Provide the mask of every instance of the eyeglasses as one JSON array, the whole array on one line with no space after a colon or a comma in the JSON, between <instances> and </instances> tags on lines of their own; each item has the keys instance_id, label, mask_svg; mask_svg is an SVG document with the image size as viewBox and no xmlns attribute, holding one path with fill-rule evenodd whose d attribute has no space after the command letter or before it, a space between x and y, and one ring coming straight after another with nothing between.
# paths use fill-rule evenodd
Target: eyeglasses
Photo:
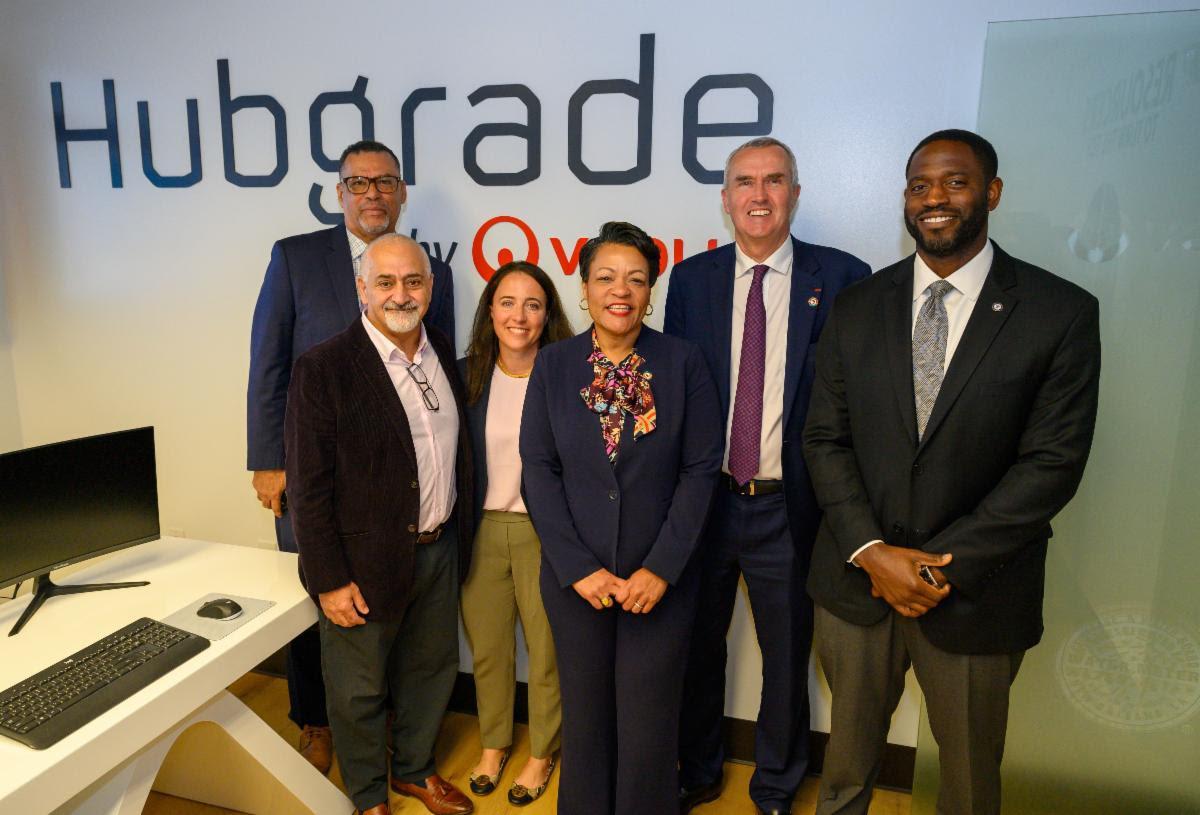
<instances>
[{"instance_id":1,"label":"eyeglasses","mask_svg":"<svg viewBox=\"0 0 1200 815\"><path fill-rule=\"evenodd\" d=\"M341 178L341 182L349 192L356 195L365 194L373 183L380 194L388 194L396 192L403 179L396 176L385 175L377 177L353 176Z\"/></svg>"},{"instance_id":2,"label":"eyeglasses","mask_svg":"<svg viewBox=\"0 0 1200 815\"><path fill-rule=\"evenodd\" d=\"M426 407L431 411L437 412L440 406L436 393L432 387L425 373L418 363L412 363L406 369L407 373L414 382L421 390L421 394Z\"/></svg>"}]
</instances>

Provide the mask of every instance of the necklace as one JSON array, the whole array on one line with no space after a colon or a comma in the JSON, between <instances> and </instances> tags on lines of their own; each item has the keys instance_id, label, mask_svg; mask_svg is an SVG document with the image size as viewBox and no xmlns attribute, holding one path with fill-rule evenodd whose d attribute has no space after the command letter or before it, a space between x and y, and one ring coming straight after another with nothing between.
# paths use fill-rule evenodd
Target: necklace
<instances>
[{"instance_id":1,"label":"necklace","mask_svg":"<svg viewBox=\"0 0 1200 815\"><path fill-rule=\"evenodd\" d=\"M505 375L511 378L520 379L524 379L529 377L532 369L524 373L520 374L515 373L508 370L499 357L497 357L496 364Z\"/></svg>"}]
</instances>

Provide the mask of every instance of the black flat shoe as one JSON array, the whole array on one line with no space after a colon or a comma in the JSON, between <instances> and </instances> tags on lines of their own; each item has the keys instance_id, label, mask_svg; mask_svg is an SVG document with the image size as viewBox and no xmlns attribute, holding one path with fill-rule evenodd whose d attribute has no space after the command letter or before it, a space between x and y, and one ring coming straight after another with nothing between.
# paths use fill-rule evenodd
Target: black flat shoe
<instances>
[{"instance_id":1,"label":"black flat shoe","mask_svg":"<svg viewBox=\"0 0 1200 815\"><path fill-rule=\"evenodd\" d=\"M484 774L476 775L472 774L469 778L469 787L472 793L478 796L486 796L493 792L496 788L498 784L511 753L510 749L505 751L502 756L498 770L494 776L489 776Z\"/></svg>"},{"instance_id":2,"label":"black flat shoe","mask_svg":"<svg viewBox=\"0 0 1200 815\"><path fill-rule=\"evenodd\" d=\"M552 757L548 769L545 781L538 787L530 789L518 783L514 782L508 793L508 800L513 806L522 807L532 803L542 796L546 790L556 765L556 758Z\"/></svg>"}]
</instances>

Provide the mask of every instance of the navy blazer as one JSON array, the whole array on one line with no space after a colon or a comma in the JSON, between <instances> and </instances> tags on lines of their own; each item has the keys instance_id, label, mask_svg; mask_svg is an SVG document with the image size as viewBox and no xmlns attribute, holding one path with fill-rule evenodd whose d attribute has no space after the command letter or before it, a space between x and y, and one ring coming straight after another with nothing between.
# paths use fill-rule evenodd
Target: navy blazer
<instances>
[{"instance_id":1,"label":"navy blazer","mask_svg":"<svg viewBox=\"0 0 1200 815\"><path fill-rule=\"evenodd\" d=\"M286 238L275 242L254 312L251 333L250 366L247 393L247 470L284 469L284 418L287 393L295 361L307 350L346 329L360 313L348 239L343 224L331 228ZM443 331L453 348L455 333L452 271L439 259L430 257L435 282L425 323Z\"/></svg>"},{"instance_id":2,"label":"navy blazer","mask_svg":"<svg viewBox=\"0 0 1200 815\"><path fill-rule=\"evenodd\" d=\"M804 243L792 237L793 251L785 376L782 463L788 518L794 542L807 549L815 534L821 517L802 452L802 435L813 382L814 348L837 294L847 286L870 275L870 268L858 258L837 249ZM700 346L717 386L723 433L732 404L730 389L731 368L730 351L732 325L735 249L732 243L687 259L676 265L670 275L663 331L692 341Z\"/></svg>"},{"instance_id":3,"label":"navy blazer","mask_svg":"<svg viewBox=\"0 0 1200 815\"><path fill-rule=\"evenodd\" d=\"M643 326L635 346L651 379L657 414L657 428L635 441L632 417L627 417L615 466L607 458L598 416L587 407L580 394L593 381L591 330L540 349L529 384L522 419L520 444L525 501L541 543L543 555L563 589L603 567L625 579L642 566L673 585L679 580L699 542L723 453L722 427L716 391L701 352L694 345Z\"/></svg>"},{"instance_id":4,"label":"navy blazer","mask_svg":"<svg viewBox=\"0 0 1200 815\"><path fill-rule=\"evenodd\" d=\"M368 604L371 620L399 620L409 602L420 511L420 478L409 419L378 352L360 320L354 320L347 329L306 352L296 363L286 410L287 480L303 583L312 597L356 581ZM448 341L438 330L430 329L427 336L454 394L455 405L442 404L441 410L457 409L460 423L455 464L457 506L471 506L473 498L463 390ZM471 536L466 512L452 513L447 523L457 523L460 583L469 571Z\"/></svg>"}]
</instances>

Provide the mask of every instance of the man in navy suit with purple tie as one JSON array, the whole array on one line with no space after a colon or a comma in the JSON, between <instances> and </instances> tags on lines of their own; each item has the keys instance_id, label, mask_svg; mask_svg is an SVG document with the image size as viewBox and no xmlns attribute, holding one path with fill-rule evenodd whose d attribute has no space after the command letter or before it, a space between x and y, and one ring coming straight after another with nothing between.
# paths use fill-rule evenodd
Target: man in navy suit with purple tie
<instances>
[{"instance_id":1,"label":"man in navy suit with purple tie","mask_svg":"<svg viewBox=\"0 0 1200 815\"><path fill-rule=\"evenodd\" d=\"M725 460L701 554L703 558L700 606L692 641L680 728L680 812L720 795L723 754L721 734L724 707L726 642L740 575L746 580L763 662L763 684L755 747L756 768L748 792L761 813L787 813L808 766L809 713L807 679L812 633L812 603L804 591L812 545L820 517L803 457L801 436L812 386L812 350L838 291L870 274L865 263L842 251L801 242L790 236L790 225L800 193L795 158L788 146L773 138L757 138L735 149L726 164L722 201L734 227L735 242L684 260L671 273L663 330L699 344L718 388L727 442Z\"/></svg>"}]
</instances>

